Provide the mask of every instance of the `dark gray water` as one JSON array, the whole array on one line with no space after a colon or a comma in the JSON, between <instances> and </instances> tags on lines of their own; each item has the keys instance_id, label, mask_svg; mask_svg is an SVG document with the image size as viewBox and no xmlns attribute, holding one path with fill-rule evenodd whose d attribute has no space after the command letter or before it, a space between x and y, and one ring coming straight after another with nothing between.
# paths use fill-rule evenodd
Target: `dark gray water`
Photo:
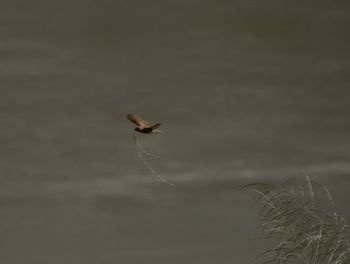
<instances>
[{"instance_id":1,"label":"dark gray water","mask_svg":"<svg viewBox=\"0 0 350 264\"><path fill-rule=\"evenodd\" d=\"M36 1L5 0L0 3L0 121L0 262L8 264L40 263L190 263L250 263L264 247L261 241L254 240L258 235L257 211L250 194L238 190L242 185L257 181L273 181L302 176L302 170L306 170L311 177L330 188L340 213L349 218L350 130L350 34L350 5L348 1L127 1L92 0ZM137 160L132 139L133 125L124 118L128 112L136 112L153 122L162 121L164 133L158 136L138 135L139 139L148 150L159 155L159 159L149 161L160 174L177 185L175 189L160 182Z\"/></svg>"}]
</instances>

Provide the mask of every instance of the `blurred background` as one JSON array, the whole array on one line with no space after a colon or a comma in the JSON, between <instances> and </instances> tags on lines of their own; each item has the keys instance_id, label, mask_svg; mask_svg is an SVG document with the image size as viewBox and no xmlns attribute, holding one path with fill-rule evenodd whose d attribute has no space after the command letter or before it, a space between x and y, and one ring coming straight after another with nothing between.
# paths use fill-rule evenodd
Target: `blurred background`
<instances>
[{"instance_id":1,"label":"blurred background","mask_svg":"<svg viewBox=\"0 0 350 264\"><path fill-rule=\"evenodd\" d=\"M132 263L155 264L232 263L249 264L264 248L264 242L256 240L259 234L258 211L249 192L240 190L243 185L255 182L281 182L290 177L303 177L303 170L313 179L327 186L333 195L339 213L349 219L350 149L350 86L350 1L334 1L182 0L175 1L77 0L2 0L0 4L0 121L0 262L8 264ZM161 176L176 184L176 189L161 182L137 159L132 138L134 126L125 117L128 112L135 112L151 122L162 122L163 135L136 135L147 150L161 157L147 160Z\"/></svg>"}]
</instances>

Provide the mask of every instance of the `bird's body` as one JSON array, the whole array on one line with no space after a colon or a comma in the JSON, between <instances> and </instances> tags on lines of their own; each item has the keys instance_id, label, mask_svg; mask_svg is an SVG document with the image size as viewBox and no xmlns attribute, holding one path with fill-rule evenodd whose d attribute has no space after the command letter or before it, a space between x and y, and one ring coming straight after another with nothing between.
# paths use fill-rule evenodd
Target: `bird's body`
<instances>
[{"instance_id":1,"label":"bird's body","mask_svg":"<svg viewBox=\"0 0 350 264\"><path fill-rule=\"evenodd\" d=\"M135 114L130 113L130 114L127 115L127 118L132 122L138 126L135 129L135 131L146 134L156 133L160 133L162 131L158 129L160 128L161 123L157 123L151 126L148 122L142 119L142 118Z\"/></svg>"}]
</instances>

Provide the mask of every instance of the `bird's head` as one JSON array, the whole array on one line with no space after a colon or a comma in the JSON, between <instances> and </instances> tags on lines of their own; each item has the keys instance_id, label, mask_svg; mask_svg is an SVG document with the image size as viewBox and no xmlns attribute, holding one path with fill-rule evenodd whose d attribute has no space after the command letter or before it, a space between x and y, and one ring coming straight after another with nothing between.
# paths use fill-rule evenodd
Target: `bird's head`
<instances>
[{"instance_id":1,"label":"bird's head","mask_svg":"<svg viewBox=\"0 0 350 264\"><path fill-rule=\"evenodd\" d=\"M153 134L159 133L163 133L162 130L158 129L155 129L153 130L152 131Z\"/></svg>"}]
</instances>

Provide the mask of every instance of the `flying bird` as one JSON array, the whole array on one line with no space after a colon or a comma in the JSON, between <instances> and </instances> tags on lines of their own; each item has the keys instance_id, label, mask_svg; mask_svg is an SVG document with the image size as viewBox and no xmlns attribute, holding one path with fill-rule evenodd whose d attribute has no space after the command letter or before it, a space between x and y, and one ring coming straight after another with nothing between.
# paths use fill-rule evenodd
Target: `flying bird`
<instances>
[{"instance_id":1,"label":"flying bird","mask_svg":"<svg viewBox=\"0 0 350 264\"><path fill-rule=\"evenodd\" d=\"M159 133L162 131L158 129L161 125L161 123L157 123L151 126L148 122L144 120L136 114L131 113L127 115L127 118L132 122L138 126L134 129L134 130L141 133L148 134L155 133Z\"/></svg>"}]
</instances>

